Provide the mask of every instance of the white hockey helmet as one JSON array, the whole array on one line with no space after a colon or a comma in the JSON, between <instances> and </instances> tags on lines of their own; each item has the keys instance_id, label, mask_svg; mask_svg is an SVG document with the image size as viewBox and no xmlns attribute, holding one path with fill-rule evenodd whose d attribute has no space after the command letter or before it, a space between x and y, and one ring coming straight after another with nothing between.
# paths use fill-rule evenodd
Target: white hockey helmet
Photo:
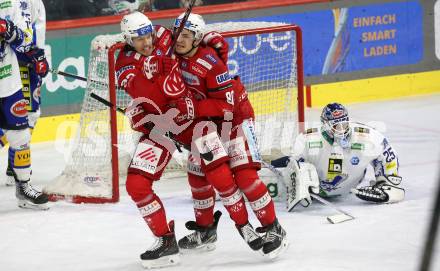
<instances>
[{"instance_id":1,"label":"white hockey helmet","mask_svg":"<svg viewBox=\"0 0 440 271\"><path fill-rule=\"evenodd\" d=\"M196 40L201 40L203 37L205 33L205 29L206 25L204 20L202 16L198 14L190 13L190 14L185 24L184 28L193 32ZM185 13L183 13L177 17L174 23L174 28L178 29L182 20L185 15Z\"/></svg>"},{"instance_id":2,"label":"white hockey helmet","mask_svg":"<svg viewBox=\"0 0 440 271\"><path fill-rule=\"evenodd\" d=\"M153 32L154 29L152 23L147 16L140 12L136 11L132 13L127 15L122 18L121 25L121 31L124 38L127 44L133 46L132 38L141 36L146 35Z\"/></svg>"}]
</instances>

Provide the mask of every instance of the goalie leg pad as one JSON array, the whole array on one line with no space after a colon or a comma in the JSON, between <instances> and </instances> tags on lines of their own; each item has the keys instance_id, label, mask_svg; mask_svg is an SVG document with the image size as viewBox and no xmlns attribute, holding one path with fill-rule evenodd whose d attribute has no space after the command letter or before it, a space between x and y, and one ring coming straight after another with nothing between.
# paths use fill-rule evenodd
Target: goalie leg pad
<instances>
[{"instance_id":1,"label":"goalie leg pad","mask_svg":"<svg viewBox=\"0 0 440 271\"><path fill-rule=\"evenodd\" d=\"M286 174L284 175L284 179L288 190L288 194L287 209L290 213L299 203L304 207L308 207L311 203L310 191L316 194L319 193L319 178L316 169L313 164L303 162L301 163L293 159L292 159L287 166Z\"/></svg>"},{"instance_id":2,"label":"goalie leg pad","mask_svg":"<svg viewBox=\"0 0 440 271\"><path fill-rule=\"evenodd\" d=\"M263 227L264 226L271 224L275 221L275 210L273 201L268 191L266 186L263 181L259 179L256 169L243 169L236 172L235 173L234 177L239 188L246 196L250 203L250 205Z\"/></svg>"},{"instance_id":3,"label":"goalie leg pad","mask_svg":"<svg viewBox=\"0 0 440 271\"><path fill-rule=\"evenodd\" d=\"M149 179L142 175L136 174L128 174L126 184L126 188L128 193L136 204L138 208L141 215L155 236L161 236L165 234L169 231L166 218L164 207L160 199L154 192L152 189L153 180Z\"/></svg>"},{"instance_id":4,"label":"goalie leg pad","mask_svg":"<svg viewBox=\"0 0 440 271\"><path fill-rule=\"evenodd\" d=\"M198 176L192 174L188 174L188 179L191 189L193 199L195 216L197 225L204 227L210 226L214 220L213 214L215 202L215 192L211 184L207 182L206 178Z\"/></svg>"}]
</instances>

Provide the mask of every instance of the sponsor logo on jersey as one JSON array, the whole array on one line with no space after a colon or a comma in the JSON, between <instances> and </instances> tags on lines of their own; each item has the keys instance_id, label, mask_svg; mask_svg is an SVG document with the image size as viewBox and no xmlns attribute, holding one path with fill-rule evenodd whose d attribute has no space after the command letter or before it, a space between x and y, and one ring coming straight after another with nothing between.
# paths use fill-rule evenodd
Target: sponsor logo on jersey
<instances>
[{"instance_id":1,"label":"sponsor logo on jersey","mask_svg":"<svg viewBox=\"0 0 440 271\"><path fill-rule=\"evenodd\" d=\"M101 179L99 176L85 176L83 180L85 184L87 184L89 186L93 186L95 187L100 185Z\"/></svg>"},{"instance_id":2,"label":"sponsor logo on jersey","mask_svg":"<svg viewBox=\"0 0 440 271\"><path fill-rule=\"evenodd\" d=\"M389 170L394 169L398 166L397 165L396 161L393 161L389 163L386 163L386 170Z\"/></svg>"},{"instance_id":3,"label":"sponsor logo on jersey","mask_svg":"<svg viewBox=\"0 0 440 271\"><path fill-rule=\"evenodd\" d=\"M200 64L209 70L211 70L213 66L203 59L199 58L195 61Z\"/></svg>"},{"instance_id":4,"label":"sponsor logo on jersey","mask_svg":"<svg viewBox=\"0 0 440 271\"><path fill-rule=\"evenodd\" d=\"M1 3L0 4L0 9L4 9L12 7L12 1L5 1Z\"/></svg>"},{"instance_id":5,"label":"sponsor logo on jersey","mask_svg":"<svg viewBox=\"0 0 440 271\"><path fill-rule=\"evenodd\" d=\"M16 117L26 117L27 115L27 103L25 99L23 99L16 102L12 105L10 110L11 114L15 116Z\"/></svg>"},{"instance_id":6,"label":"sponsor logo on jersey","mask_svg":"<svg viewBox=\"0 0 440 271\"><path fill-rule=\"evenodd\" d=\"M352 165L358 165L360 161L358 157L354 156L355 157L352 157L350 161Z\"/></svg>"},{"instance_id":7,"label":"sponsor logo on jersey","mask_svg":"<svg viewBox=\"0 0 440 271\"><path fill-rule=\"evenodd\" d=\"M306 130L305 134L309 134L313 133L318 132L318 129L316 128L310 128Z\"/></svg>"},{"instance_id":8,"label":"sponsor logo on jersey","mask_svg":"<svg viewBox=\"0 0 440 271\"><path fill-rule=\"evenodd\" d=\"M323 145L322 141L313 141L308 143L308 147L309 149L316 148L322 148L323 146Z\"/></svg>"},{"instance_id":9,"label":"sponsor logo on jersey","mask_svg":"<svg viewBox=\"0 0 440 271\"><path fill-rule=\"evenodd\" d=\"M190 65L191 70L198 74L200 76L205 76L206 72L207 71L205 71L198 65L193 63L193 64Z\"/></svg>"},{"instance_id":10,"label":"sponsor logo on jersey","mask_svg":"<svg viewBox=\"0 0 440 271\"><path fill-rule=\"evenodd\" d=\"M182 75L185 82L189 85L198 86L200 85L200 81L198 77L197 76L185 71L182 71Z\"/></svg>"},{"instance_id":11,"label":"sponsor logo on jersey","mask_svg":"<svg viewBox=\"0 0 440 271\"><path fill-rule=\"evenodd\" d=\"M367 128L359 127L355 127L354 130L355 132L362 133L369 133L369 129Z\"/></svg>"},{"instance_id":12,"label":"sponsor logo on jersey","mask_svg":"<svg viewBox=\"0 0 440 271\"><path fill-rule=\"evenodd\" d=\"M158 159L153 149L151 148L146 149L148 150L143 151L140 153L138 155L139 158L152 162L154 162L158 160Z\"/></svg>"},{"instance_id":13,"label":"sponsor logo on jersey","mask_svg":"<svg viewBox=\"0 0 440 271\"><path fill-rule=\"evenodd\" d=\"M353 150L363 150L365 149L365 145L361 143L352 143L351 148Z\"/></svg>"},{"instance_id":14,"label":"sponsor logo on jersey","mask_svg":"<svg viewBox=\"0 0 440 271\"><path fill-rule=\"evenodd\" d=\"M12 75L12 65L10 64L3 67L0 67L0 79L3 79Z\"/></svg>"},{"instance_id":15,"label":"sponsor logo on jersey","mask_svg":"<svg viewBox=\"0 0 440 271\"><path fill-rule=\"evenodd\" d=\"M220 84L230 81L231 79L228 72L226 72L216 76L216 80L218 84Z\"/></svg>"},{"instance_id":16,"label":"sponsor logo on jersey","mask_svg":"<svg viewBox=\"0 0 440 271\"><path fill-rule=\"evenodd\" d=\"M155 54L159 56L163 54L161 50L157 49Z\"/></svg>"},{"instance_id":17,"label":"sponsor logo on jersey","mask_svg":"<svg viewBox=\"0 0 440 271\"><path fill-rule=\"evenodd\" d=\"M208 55L207 53L206 58L212 62L212 63L216 64L217 62L217 61L213 55L209 54Z\"/></svg>"},{"instance_id":18,"label":"sponsor logo on jersey","mask_svg":"<svg viewBox=\"0 0 440 271\"><path fill-rule=\"evenodd\" d=\"M183 67L181 68L186 68L188 64L186 61L183 61L181 65Z\"/></svg>"},{"instance_id":19,"label":"sponsor logo on jersey","mask_svg":"<svg viewBox=\"0 0 440 271\"><path fill-rule=\"evenodd\" d=\"M337 159L331 158L329 159L328 172L331 173L342 173L342 159Z\"/></svg>"}]
</instances>

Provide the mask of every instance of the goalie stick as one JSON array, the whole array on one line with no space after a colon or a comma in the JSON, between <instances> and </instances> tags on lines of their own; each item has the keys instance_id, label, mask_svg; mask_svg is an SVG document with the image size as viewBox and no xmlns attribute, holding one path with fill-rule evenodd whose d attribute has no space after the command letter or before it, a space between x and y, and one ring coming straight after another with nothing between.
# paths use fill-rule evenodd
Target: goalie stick
<instances>
[{"instance_id":1,"label":"goalie stick","mask_svg":"<svg viewBox=\"0 0 440 271\"><path fill-rule=\"evenodd\" d=\"M336 224L351 220L353 220L355 217L336 206L330 202L326 200L317 194L311 193L310 192L311 197L315 199L324 205L325 205L337 211L338 213L339 214L331 215L326 217L327 221L333 224ZM267 168L275 174L282 184L284 184L282 173L276 168L270 164L264 161L262 161L263 166Z\"/></svg>"}]
</instances>

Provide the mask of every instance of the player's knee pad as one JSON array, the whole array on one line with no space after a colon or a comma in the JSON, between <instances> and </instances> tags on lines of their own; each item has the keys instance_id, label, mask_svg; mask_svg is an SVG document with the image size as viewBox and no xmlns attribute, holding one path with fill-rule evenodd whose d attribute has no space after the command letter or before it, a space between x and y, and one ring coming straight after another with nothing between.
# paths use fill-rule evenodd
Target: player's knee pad
<instances>
[{"instance_id":1,"label":"player's knee pad","mask_svg":"<svg viewBox=\"0 0 440 271\"><path fill-rule=\"evenodd\" d=\"M128 173L135 173L143 175L153 180L156 180L160 178L166 166L171 158L171 154L169 152L166 148L155 143L147 139L139 142L137 146L131 162L128 169Z\"/></svg>"},{"instance_id":2,"label":"player's knee pad","mask_svg":"<svg viewBox=\"0 0 440 271\"><path fill-rule=\"evenodd\" d=\"M268 193L267 187L264 183L259 177L255 169L244 169L234 172L234 178L237 185L240 189L246 196L249 201L252 202L258 199Z\"/></svg>"},{"instance_id":3,"label":"player's knee pad","mask_svg":"<svg viewBox=\"0 0 440 271\"><path fill-rule=\"evenodd\" d=\"M28 119L29 127L31 130L31 131L33 130L35 126L37 121L39 118L41 114L41 110L39 108L37 111L33 112L28 112Z\"/></svg>"},{"instance_id":4,"label":"player's knee pad","mask_svg":"<svg viewBox=\"0 0 440 271\"><path fill-rule=\"evenodd\" d=\"M127 176L126 183L126 188L127 192L136 203L136 204L141 203L143 202L141 201L147 201L151 198L152 198L154 193L152 188L153 180L150 179L145 176L138 174L129 173Z\"/></svg>"},{"instance_id":5,"label":"player's knee pad","mask_svg":"<svg viewBox=\"0 0 440 271\"><path fill-rule=\"evenodd\" d=\"M20 149L29 148L29 144L31 139L31 135L29 130L27 127L26 129L16 130L5 130L4 132L9 143L11 148L13 148L18 150Z\"/></svg>"},{"instance_id":6,"label":"player's knee pad","mask_svg":"<svg viewBox=\"0 0 440 271\"><path fill-rule=\"evenodd\" d=\"M226 163L224 163L219 166L206 172L205 171L206 178L208 181L220 194L225 193L232 192L236 186L234 182L232 173L229 167Z\"/></svg>"}]
</instances>

